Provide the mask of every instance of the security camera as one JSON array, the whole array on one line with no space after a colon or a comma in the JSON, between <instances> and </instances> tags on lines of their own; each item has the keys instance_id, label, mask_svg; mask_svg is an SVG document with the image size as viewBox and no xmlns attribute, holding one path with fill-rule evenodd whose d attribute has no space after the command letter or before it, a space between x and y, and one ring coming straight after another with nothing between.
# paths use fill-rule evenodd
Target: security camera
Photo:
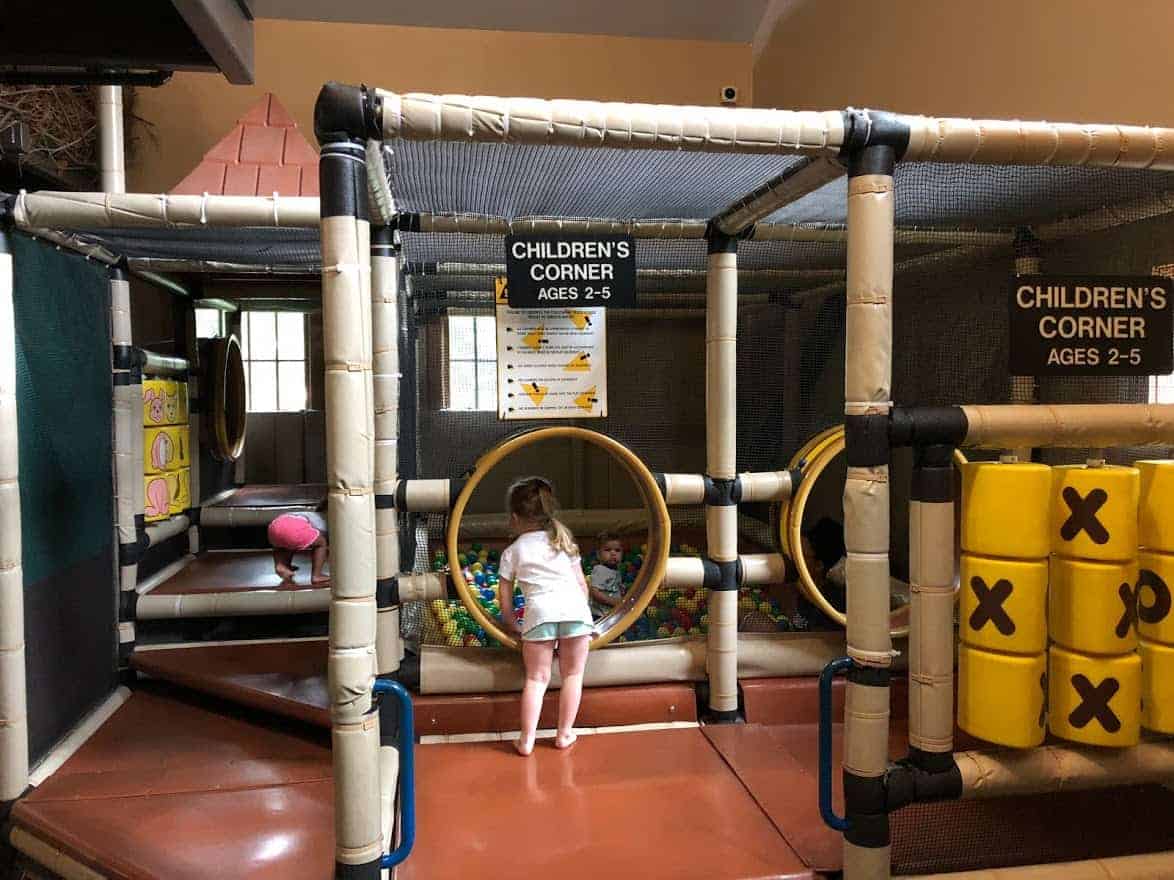
<instances>
[{"instance_id":1,"label":"security camera","mask_svg":"<svg viewBox=\"0 0 1174 880\"><path fill-rule=\"evenodd\" d=\"M733 86L726 86L721 89L721 104L732 105L737 104L738 94L737 87Z\"/></svg>"}]
</instances>

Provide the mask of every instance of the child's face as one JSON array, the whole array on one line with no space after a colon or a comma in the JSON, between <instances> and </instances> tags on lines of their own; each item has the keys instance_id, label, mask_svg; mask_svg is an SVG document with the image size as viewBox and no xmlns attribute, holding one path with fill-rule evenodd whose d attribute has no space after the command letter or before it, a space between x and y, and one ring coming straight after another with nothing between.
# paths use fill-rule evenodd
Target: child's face
<instances>
[{"instance_id":1,"label":"child's face","mask_svg":"<svg viewBox=\"0 0 1174 880\"><path fill-rule=\"evenodd\" d=\"M820 584L825 575L824 567L822 563L815 554L813 546L807 537L803 537L801 544L802 553L812 579L816 584Z\"/></svg>"},{"instance_id":2,"label":"child's face","mask_svg":"<svg viewBox=\"0 0 1174 880\"><path fill-rule=\"evenodd\" d=\"M610 567L614 567L618 565L623 557L623 547L620 541L616 540L609 540L600 546L598 550L598 557L601 563Z\"/></svg>"}]
</instances>

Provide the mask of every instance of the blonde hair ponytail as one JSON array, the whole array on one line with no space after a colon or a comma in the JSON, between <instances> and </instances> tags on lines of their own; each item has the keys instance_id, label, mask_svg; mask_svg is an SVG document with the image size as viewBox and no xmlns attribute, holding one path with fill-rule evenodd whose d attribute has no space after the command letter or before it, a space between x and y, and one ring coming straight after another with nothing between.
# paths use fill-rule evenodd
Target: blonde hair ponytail
<instances>
[{"instance_id":1,"label":"blonde hair ponytail","mask_svg":"<svg viewBox=\"0 0 1174 880\"><path fill-rule=\"evenodd\" d=\"M552 484L543 477L530 477L516 482L510 486L507 495L507 507L511 513L516 514L519 518L541 524L546 532L553 548L573 557L578 555L579 551L572 533L557 517L558 507Z\"/></svg>"}]
</instances>

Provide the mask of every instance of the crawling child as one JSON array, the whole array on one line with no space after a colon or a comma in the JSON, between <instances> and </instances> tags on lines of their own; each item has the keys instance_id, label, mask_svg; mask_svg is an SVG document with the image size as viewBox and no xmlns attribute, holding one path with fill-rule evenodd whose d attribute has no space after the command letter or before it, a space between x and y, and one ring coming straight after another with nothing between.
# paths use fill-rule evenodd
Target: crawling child
<instances>
[{"instance_id":1,"label":"crawling child","mask_svg":"<svg viewBox=\"0 0 1174 880\"><path fill-rule=\"evenodd\" d=\"M592 611L596 617L602 617L610 613L621 601L625 589L619 568L624 554L624 547L619 535L605 530L597 536L596 551L598 562L591 571L589 587Z\"/></svg>"},{"instance_id":2,"label":"crawling child","mask_svg":"<svg viewBox=\"0 0 1174 880\"><path fill-rule=\"evenodd\" d=\"M309 552L311 556L311 586L326 586L331 579L323 572L329 553L327 522L324 513L326 506L325 499L314 511L282 514L270 522L268 529L268 538L273 550L275 570L284 584L293 584L296 567L293 563L295 553Z\"/></svg>"}]
</instances>

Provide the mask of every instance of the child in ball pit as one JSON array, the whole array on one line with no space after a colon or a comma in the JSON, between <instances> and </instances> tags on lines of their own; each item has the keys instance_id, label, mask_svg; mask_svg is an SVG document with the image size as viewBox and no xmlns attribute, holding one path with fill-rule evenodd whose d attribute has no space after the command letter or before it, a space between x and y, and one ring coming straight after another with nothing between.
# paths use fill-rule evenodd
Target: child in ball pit
<instances>
[{"instance_id":1,"label":"child in ball pit","mask_svg":"<svg viewBox=\"0 0 1174 880\"><path fill-rule=\"evenodd\" d=\"M510 530L517 539L501 554L498 589L504 627L521 637L525 679L521 702L521 734L514 746L523 757L532 754L540 711L549 680L556 641L558 646L561 686L555 747L566 750L577 740L573 729L580 701L588 647L593 621L588 601L588 589L574 537L556 517L557 503L552 484L543 477L530 477L511 484L506 499ZM512 611L515 581L520 587L525 600L524 616L520 624Z\"/></svg>"},{"instance_id":2,"label":"child in ball pit","mask_svg":"<svg viewBox=\"0 0 1174 880\"><path fill-rule=\"evenodd\" d=\"M619 536L613 532L603 531L596 538L596 556L598 561L590 573L589 591L592 601L591 606L593 614L601 617L610 613L621 601L624 591L623 577L620 568L625 552L623 544Z\"/></svg>"}]
</instances>

